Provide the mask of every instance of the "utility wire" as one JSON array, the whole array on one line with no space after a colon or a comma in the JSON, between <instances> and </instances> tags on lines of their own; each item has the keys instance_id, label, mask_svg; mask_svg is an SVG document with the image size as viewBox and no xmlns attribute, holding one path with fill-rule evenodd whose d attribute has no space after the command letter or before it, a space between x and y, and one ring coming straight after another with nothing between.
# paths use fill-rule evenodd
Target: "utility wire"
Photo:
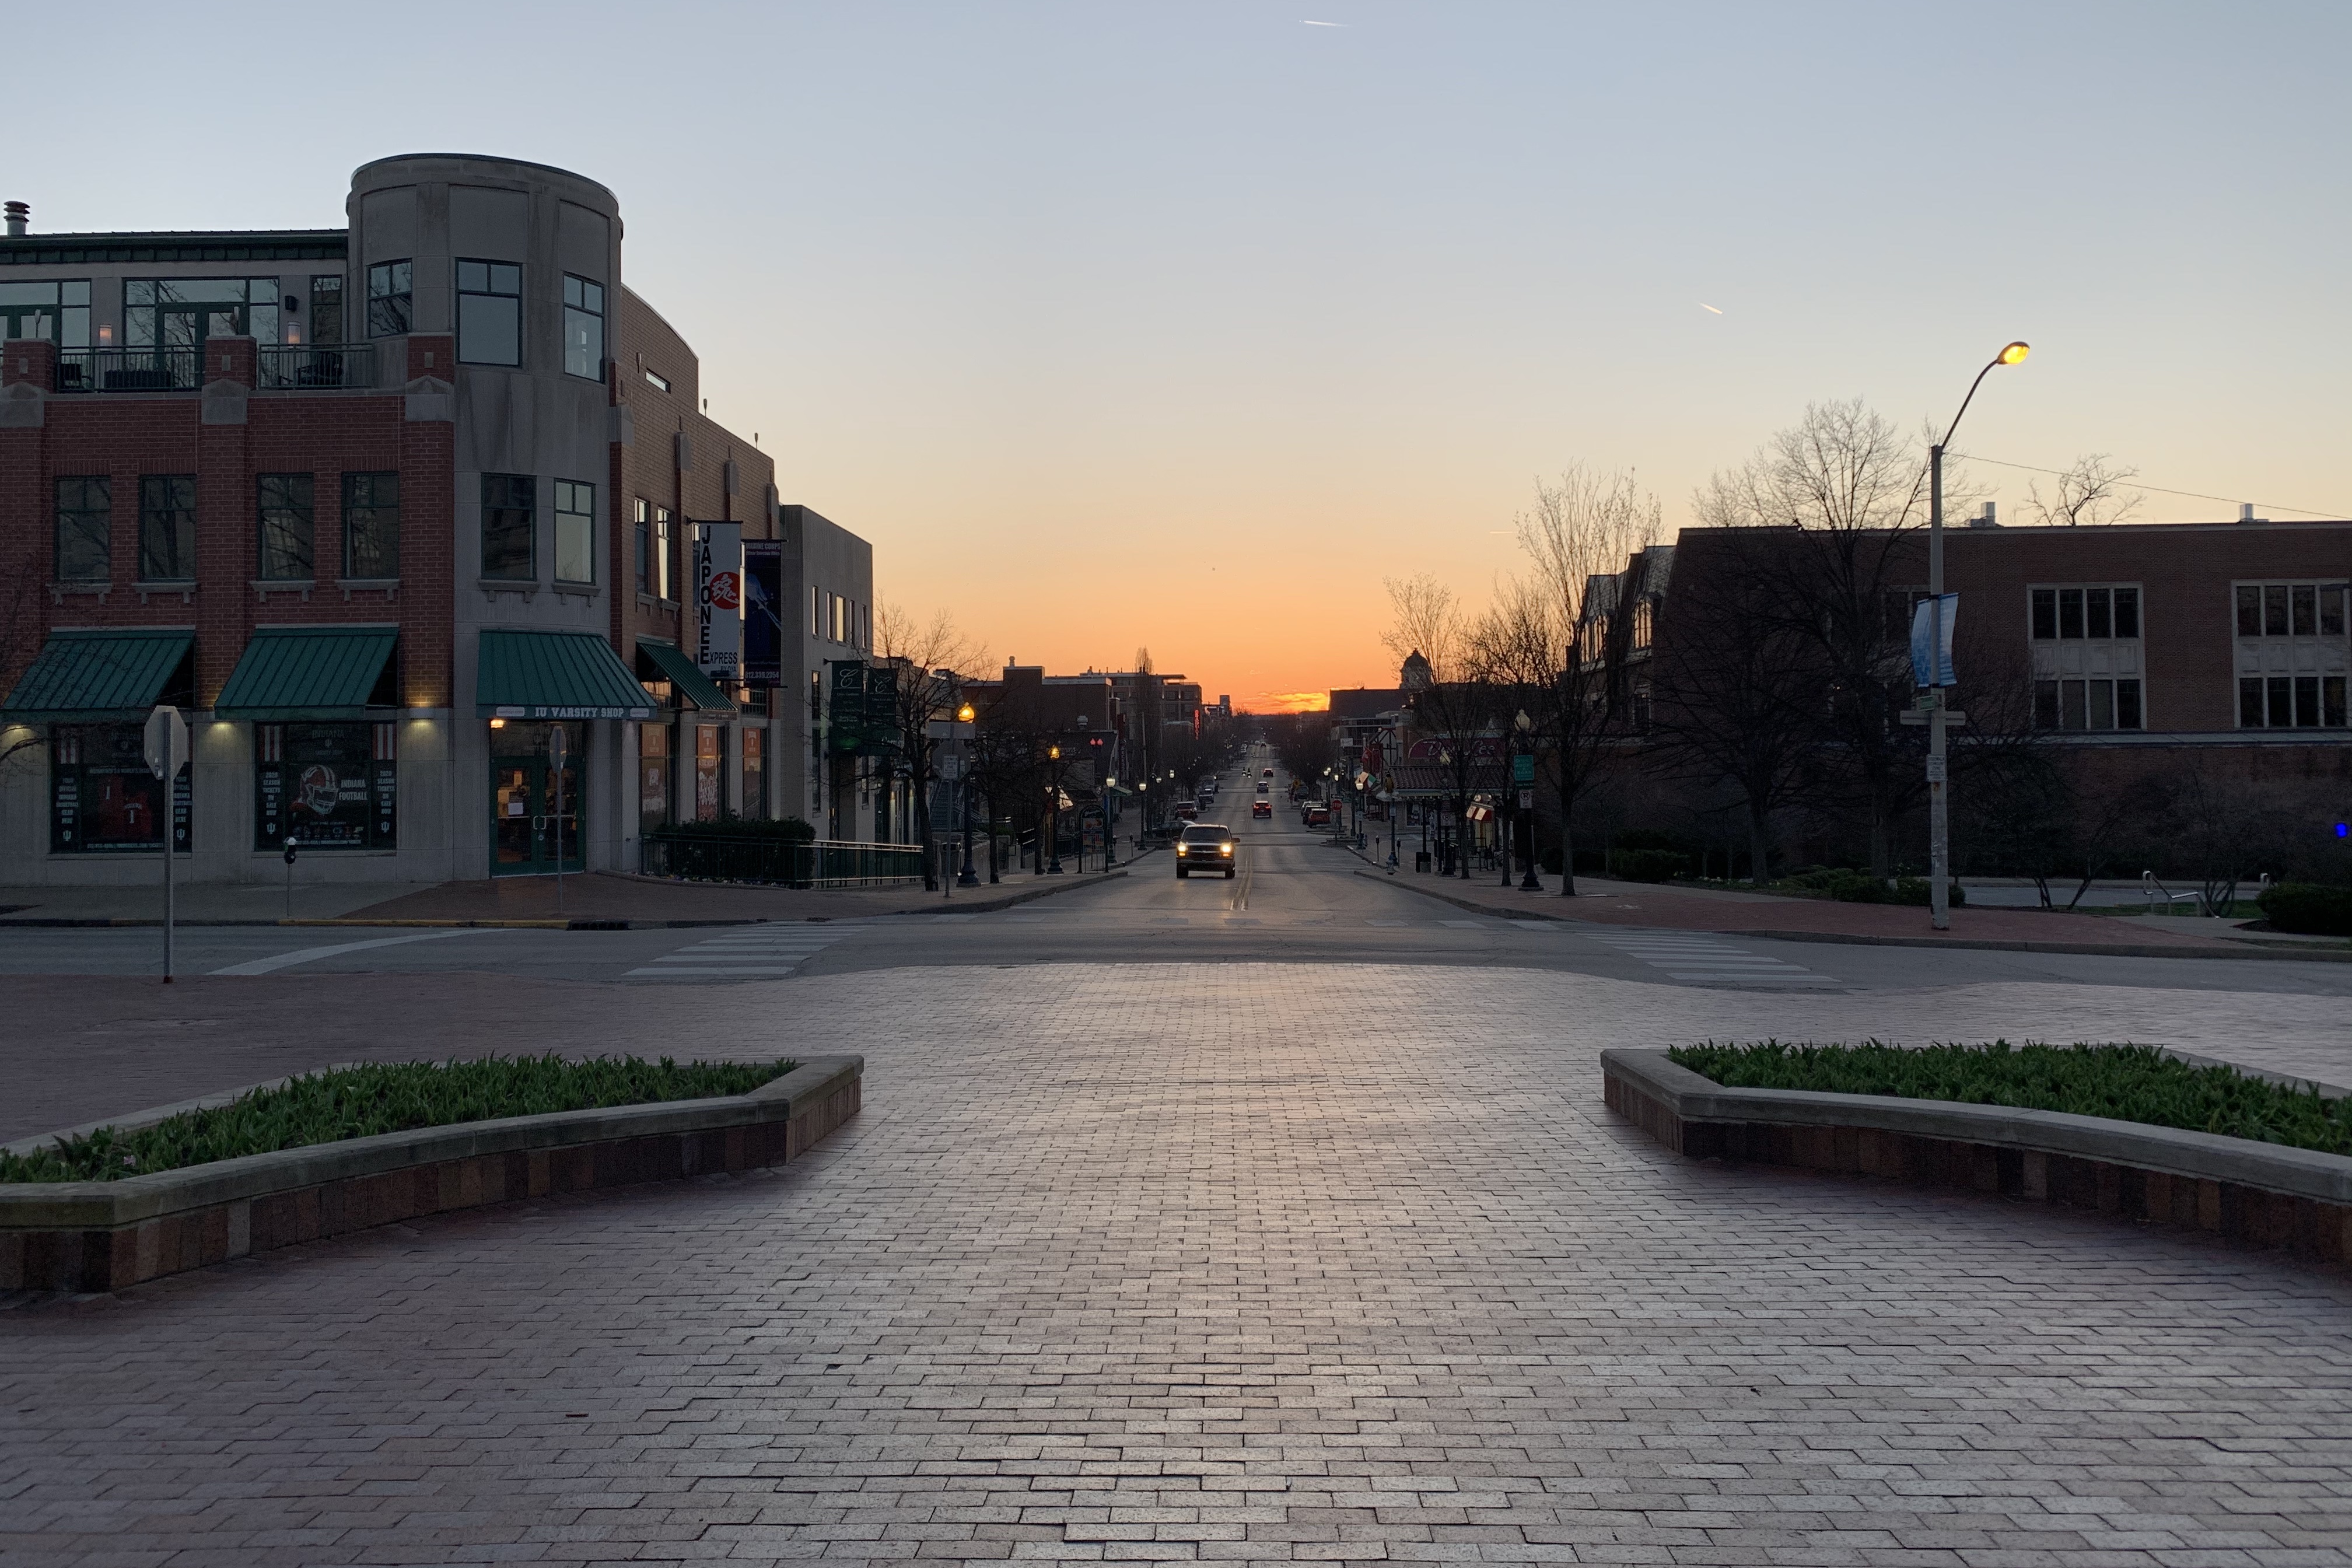
<instances>
[{"instance_id":1,"label":"utility wire","mask_svg":"<svg viewBox=\"0 0 2352 1568\"><path fill-rule=\"evenodd\" d=\"M2243 499L2179 490L2152 485L2140 484L2131 479L2119 479L2120 486L2159 493L2231 503L2246 504ZM2062 478L2067 477L2063 471L1980 457L1973 454L1950 454L1959 460L1979 462ZM2352 516L2347 510L2315 510L2256 501L2250 503L2259 508L2312 517L2338 520Z\"/></svg>"}]
</instances>

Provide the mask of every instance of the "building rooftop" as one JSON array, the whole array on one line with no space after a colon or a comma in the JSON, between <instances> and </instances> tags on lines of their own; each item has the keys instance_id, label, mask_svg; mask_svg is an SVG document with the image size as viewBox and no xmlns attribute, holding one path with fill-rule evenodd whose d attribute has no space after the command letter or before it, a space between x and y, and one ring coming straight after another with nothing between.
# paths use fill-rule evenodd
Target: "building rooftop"
<instances>
[{"instance_id":1,"label":"building rooftop","mask_svg":"<svg viewBox=\"0 0 2352 1568\"><path fill-rule=\"evenodd\" d=\"M344 258L349 247L347 229L317 229L233 231L141 231L44 234L0 238L0 266L64 265L80 263L217 262Z\"/></svg>"}]
</instances>

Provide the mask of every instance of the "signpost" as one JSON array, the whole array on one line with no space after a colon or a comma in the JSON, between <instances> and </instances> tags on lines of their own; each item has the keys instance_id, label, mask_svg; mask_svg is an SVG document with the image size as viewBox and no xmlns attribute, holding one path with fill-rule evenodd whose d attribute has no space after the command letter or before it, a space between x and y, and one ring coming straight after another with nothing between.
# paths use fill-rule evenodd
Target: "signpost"
<instances>
[{"instance_id":1,"label":"signpost","mask_svg":"<svg viewBox=\"0 0 2352 1568\"><path fill-rule=\"evenodd\" d=\"M562 724L556 724L549 730L548 747L552 789L555 875L559 914L564 910L563 848L562 828L563 819L563 784L564 769L568 757L568 737Z\"/></svg>"},{"instance_id":2,"label":"signpost","mask_svg":"<svg viewBox=\"0 0 2352 1568\"><path fill-rule=\"evenodd\" d=\"M189 758L189 731L176 706L160 705L152 710L144 726L143 756L152 772L162 783L164 802L163 844L164 903L163 982L170 984L174 978L175 929L174 840L178 826L175 806L176 779Z\"/></svg>"}]
</instances>

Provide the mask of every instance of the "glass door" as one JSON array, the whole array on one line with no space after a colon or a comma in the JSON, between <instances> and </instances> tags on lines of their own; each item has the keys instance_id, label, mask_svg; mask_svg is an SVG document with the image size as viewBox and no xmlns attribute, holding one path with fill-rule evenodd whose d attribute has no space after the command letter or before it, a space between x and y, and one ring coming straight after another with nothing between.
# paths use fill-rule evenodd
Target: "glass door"
<instances>
[{"instance_id":1,"label":"glass door","mask_svg":"<svg viewBox=\"0 0 2352 1568\"><path fill-rule=\"evenodd\" d=\"M493 876L549 874L556 871L559 843L564 871L585 869L581 839L582 820L580 748L585 744L584 725L509 722L491 732L490 786L492 820L491 872ZM566 731L567 756L560 773L562 815L557 814L559 771L550 763L548 737L559 728Z\"/></svg>"}]
</instances>

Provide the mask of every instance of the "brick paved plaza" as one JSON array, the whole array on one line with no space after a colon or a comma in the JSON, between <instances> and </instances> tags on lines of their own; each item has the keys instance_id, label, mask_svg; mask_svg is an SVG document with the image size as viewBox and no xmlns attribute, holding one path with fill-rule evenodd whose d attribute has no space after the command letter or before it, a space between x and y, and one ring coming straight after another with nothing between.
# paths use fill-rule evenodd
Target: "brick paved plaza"
<instances>
[{"instance_id":1,"label":"brick paved plaza","mask_svg":"<svg viewBox=\"0 0 2352 1568\"><path fill-rule=\"evenodd\" d=\"M866 1111L805 1162L781 1172L450 1216L196 1273L111 1298L0 1314L0 1563L220 1564L1154 1559L1898 1564L2311 1564L2352 1563L2352 1279L2168 1232L1973 1197L1681 1163L1600 1107L1596 1050L1714 1033L1885 1031L1889 997L1748 995L1522 971L1230 964L938 968L713 990L689 1011L806 1020L775 1047L867 1052ZM1937 1037L2072 1034L2078 1017L2193 1047L2255 1038L2308 1071L2347 1058L2333 999L1980 986L1899 1004ZM614 988L614 1007L677 1009L677 994Z\"/></svg>"}]
</instances>

